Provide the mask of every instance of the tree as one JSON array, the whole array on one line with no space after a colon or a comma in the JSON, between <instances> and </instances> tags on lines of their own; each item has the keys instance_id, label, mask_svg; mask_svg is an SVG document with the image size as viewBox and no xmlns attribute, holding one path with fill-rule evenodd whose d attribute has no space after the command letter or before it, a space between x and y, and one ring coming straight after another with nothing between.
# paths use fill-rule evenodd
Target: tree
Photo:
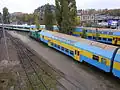
<instances>
[{"instance_id":1,"label":"tree","mask_svg":"<svg viewBox=\"0 0 120 90\"><path fill-rule=\"evenodd\" d=\"M82 36L80 37L85 38L87 37L86 31L87 30L83 28L82 31Z\"/></svg>"},{"instance_id":2,"label":"tree","mask_svg":"<svg viewBox=\"0 0 120 90\"><path fill-rule=\"evenodd\" d=\"M68 11L69 13L68 2L69 1L63 0L63 2L62 7L63 9L62 12L63 10L62 14L62 18L61 27L61 31L62 33L66 33L67 34L68 33L70 29L69 24L70 26L69 16Z\"/></svg>"},{"instance_id":3,"label":"tree","mask_svg":"<svg viewBox=\"0 0 120 90\"><path fill-rule=\"evenodd\" d=\"M98 40L100 35L99 34L97 27L96 30L95 36L96 34L95 38L96 36L96 42Z\"/></svg>"},{"instance_id":4,"label":"tree","mask_svg":"<svg viewBox=\"0 0 120 90\"><path fill-rule=\"evenodd\" d=\"M54 18L53 13L51 9L51 6L48 4L46 4L45 7L45 12L44 16L45 22L45 26L47 30L53 30L53 23L54 21L53 16Z\"/></svg>"},{"instance_id":5,"label":"tree","mask_svg":"<svg viewBox=\"0 0 120 90\"><path fill-rule=\"evenodd\" d=\"M75 25L78 26L80 25L80 16L77 16L75 19Z\"/></svg>"},{"instance_id":6,"label":"tree","mask_svg":"<svg viewBox=\"0 0 120 90\"><path fill-rule=\"evenodd\" d=\"M34 22L36 26L36 27L39 31L40 27L39 20L39 15L35 14L34 15Z\"/></svg>"},{"instance_id":7,"label":"tree","mask_svg":"<svg viewBox=\"0 0 120 90\"><path fill-rule=\"evenodd\" d=\"M63 20L62 17L63 8L62 5L63 0L55 0L56 7L55 14L56 12L56 17L57 25L59 29L59 31L62 31L61 27L62 21Z\"/></svg>"},{"instance_id":8,"label":"tree","mask_svg":"<svg viewBox=\"0 0 120 90\"><path fill-rule=\"evenodd\" d=\"M76 15L77 17L76 12L77 14L76 5L76 1L74 0L55 0L56 8L56 18L58 27L60 31L60 32L70 34L72 31L73 33L74 28L76 25L75 20L76 22Z\"/></svg>"},{"instance_id":9,"label":"tree","mask_svg":"<svg viewBox=\"0 0 120 90\"><path fill-rule=\"evenodd\" d=\"M3 23L5 24L9 24L10 22L10 15L7 8L5 6L3 9Z\"/></svg>"}]
</instances>

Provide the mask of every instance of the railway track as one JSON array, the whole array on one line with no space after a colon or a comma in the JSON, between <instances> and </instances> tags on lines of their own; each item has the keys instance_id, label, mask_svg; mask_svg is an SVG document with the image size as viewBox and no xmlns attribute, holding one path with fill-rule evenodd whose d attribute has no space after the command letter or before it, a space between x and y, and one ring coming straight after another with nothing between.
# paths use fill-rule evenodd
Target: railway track
<instances>
[{"instance_id":1,"label":"railway track","mask_svg":"<svg viewBox=\"0 0 120 90\"><path fill-rule=\"evenodd\" d=\"M8 36L10 37L12 41L15 46L15 47L17 50L18 56L20 60L22 67L27 77L27 78L32 90L49 90L53 88L55 89L53 90L55 90L59 87L61 88L63 89L61 90L66 90L66 89L61 83L60 84L58 80L55 80L57 79L50 74L51 73L45 72L45 70L36 63L31 57L31 56L35 56L31 51L22 44L19 40L14 38L7 34L7 36ZM43 78L45 78L46 76L49 81L47 83L46 80ZM54 85L48 85L52 83L53 81ZM59 86L57 87L54 86ZM20 87L19 89L21 90Z\"/></svg>"},{"instance_id":2,"label":"railway track","mask_svg":"<svg viewBox=\"0 0 120 90\"><path fill-rule=\"evenodd\" d=\"M3 36L3 31L0 27L0 41Z\"/></svg>"},{"instance_id":3,"label":"railway track","mask_svg":"<svg viewBox=\"0 0 120 90\"><path fill-rule=\"evenodd\" d=\"M9 37L10 37L17 50L19 59L20 59L21 64L27 77L28 81L29 82L32 89L33 90L51 90L49 89L54 88L56 89L59 90L68 90L68 88L62 84L63 83L59 81L59 78L61 78L70 85L76 89L74 90L81 90L81 84L84 88L85 87L82 83L76 80L72 77L66 76L62 73L57 71L55 68L51 67L51 65L43 61L43 57L41 55L39 59L37 58L33 58L36 56L32 51L30 48L26 47L27 46L23 44L19 39L15 38L14 38L8 34L6 35ZM73 82L77 82L77 86L75 83ZM75 81L68 80L71 79ZM32 73L32 75L29 74ZM33 78L30 77L33 76ZM36 78L36 79L34 78L35 76ZM45 81L49 80L48 81L48 82ZM46 67L43 66L48 66ZM56 86L57 86L56 88L55 87ZM52 70L49 70L50 69ZM31 72L28 72L29 71ZM57 88L60 88L58 89Z\"/></svg>"}]
</instances>

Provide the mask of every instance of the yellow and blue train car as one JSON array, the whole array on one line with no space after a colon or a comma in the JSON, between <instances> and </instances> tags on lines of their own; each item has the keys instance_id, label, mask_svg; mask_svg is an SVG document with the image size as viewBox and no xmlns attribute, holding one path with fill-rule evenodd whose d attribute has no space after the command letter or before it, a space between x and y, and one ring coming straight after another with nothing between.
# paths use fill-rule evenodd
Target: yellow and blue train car
<instances>
[{"instance_id":1,"label":"yellow and blue train car","mask_svg":"<svg viewBox=\"0 0 120 90\"><path fill-rule=\"evenodd\" d=\"M90 28L80 27L76 27L74 32L73 33L74 36L81 36L83 32L83 29L85 29L86 33L86 37L87 35L86 39L92 40L96 40L96 32L98 35L97 39L98 37L97 41L107 43L116 45L120 45L120 30L114 29L108 29L100 28L102 29L98 28L100 29L96 28L98 29L94 28Z\"/></svg>"},{"instance_id":2,"label":"yellow and blue train car","mask_svg":"<svg viewBox=\"0 0 120 90\"><path fill-rule=\"evenodd\" d=\"M114 61L113 64L113 70L112 71L114 75L120 78L120 48L115 55Z\"/></svg>"},{"instance_id":3,"label":"yellow and blue train car","mask_svg":"<svg viewBox=\"0 0 120 90\"><path fill-rule=\"evenodd\" d=\"M39 37L40 41L44 42L45 43L49 46L69 56L80 62L84 62L83 61L88 63L106 72L111 72L116 76L120 78L120 49L118 47L110 45L108 45L93 41L89 40L86 40L79 37L76 37L60 33L56 32L46 31L48 30L43 30L40 32L38 32L40 36Z\"/></svg>"}]
</instances>

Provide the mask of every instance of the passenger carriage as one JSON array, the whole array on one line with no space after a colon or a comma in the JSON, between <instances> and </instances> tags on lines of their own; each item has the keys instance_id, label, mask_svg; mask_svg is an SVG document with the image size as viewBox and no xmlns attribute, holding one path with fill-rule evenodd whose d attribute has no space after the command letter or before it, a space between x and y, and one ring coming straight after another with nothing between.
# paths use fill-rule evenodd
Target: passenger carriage
<instances>
[{"instance_id":1,"label":"passenger carriage","mask_svg":"<svg viewBox=\"0 0 120 90\"><path fill-rule=\"evenodd\" d=\"M118 47L104 44L97 42L87 40L77 37L67 35L55 32L53 32L44 30L38 33L40 33L40 40L45 43L49 46L56 49L57 50L64 53L65 54L71 57L80 62L84 62L83 61L88 63L100 69L105 71L106 72L112 72L115 76L120 77L120 61L119 56L120 56L119 52L120 54L120 48L118 51Z\"/></svg>"},{"instance_id":2,"label":"passenger carriage","mask_svg":"<svg viewBox=\"0 0 120 90\"><path fill-rule=\"evenodd\" d=\"M74 32L73 33L74 36L76 36L80 37L82 35L83 31L84 28L86 31L86 37L87 35L86 39L93 40L101 42L106 43L117 45L120 45L120 30L114 29L108 29L100 28L102 29L98 28L100 29L92 28L89 27L89 28L82 27L76 27ZM96 36L96 32L97 34L99 36Z\"/></svg>"}]
</instances>

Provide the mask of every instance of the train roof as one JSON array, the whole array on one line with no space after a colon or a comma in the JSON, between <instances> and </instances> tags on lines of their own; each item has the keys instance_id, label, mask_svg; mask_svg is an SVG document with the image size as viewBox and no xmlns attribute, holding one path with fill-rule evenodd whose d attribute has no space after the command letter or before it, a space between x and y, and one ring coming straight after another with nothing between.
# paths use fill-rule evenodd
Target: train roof
<instances>
[{"instance_id":1,"label":"train roof","mask_svg":"<svg viewBox=\"0 0 120 90\"><path fill-rule=\"evenodd\" d=\"M76 41L77 42L81 42L85 44L92 45L90 46L94 46L107 50L105 49L110 50L117 48L116 47L116 46L109 45L97 42L85 39L79 37L75 37L73 36L60 33L56 33L58 32L52 34L55 36L56 36L60 37L65 38Z\"/></svg>"},{"instance_id":2,"label":"train roof","mask_svg":"<svg viewBox=\"0 0 120 90\"><path fill-rule=\"evenodd\" d=\"M44 35L46 34L48 37L50 32L52 35L49 35L52 36L53 35L54 36L58 38L68 39L67 40L69 41L70 40L74 42L74 46L76 46L76 47L84 49L95 53L99 54L103 56L106 56L108 58L112 58L112 56L114 52L116 49L117 48L119 48L117 46L109 45L97 42L85 39L79 37L75 37L70 35L63 34L61 33L55 32L44 30L45 34Z\"/></svg>"},{"instance_id":3,"label":"train roof","mask_svg":"<svg viewBox=\"0 0 120 90\"><path fill-rule=\"evenodd\" d=\"M116 29L104 28L99 28L87 27L82 27L80 28L84 28L88 30L94 30L98 29L98 31L103 31L116 32L120 32L120 29Z\"/></svg>"}]
</instances>

